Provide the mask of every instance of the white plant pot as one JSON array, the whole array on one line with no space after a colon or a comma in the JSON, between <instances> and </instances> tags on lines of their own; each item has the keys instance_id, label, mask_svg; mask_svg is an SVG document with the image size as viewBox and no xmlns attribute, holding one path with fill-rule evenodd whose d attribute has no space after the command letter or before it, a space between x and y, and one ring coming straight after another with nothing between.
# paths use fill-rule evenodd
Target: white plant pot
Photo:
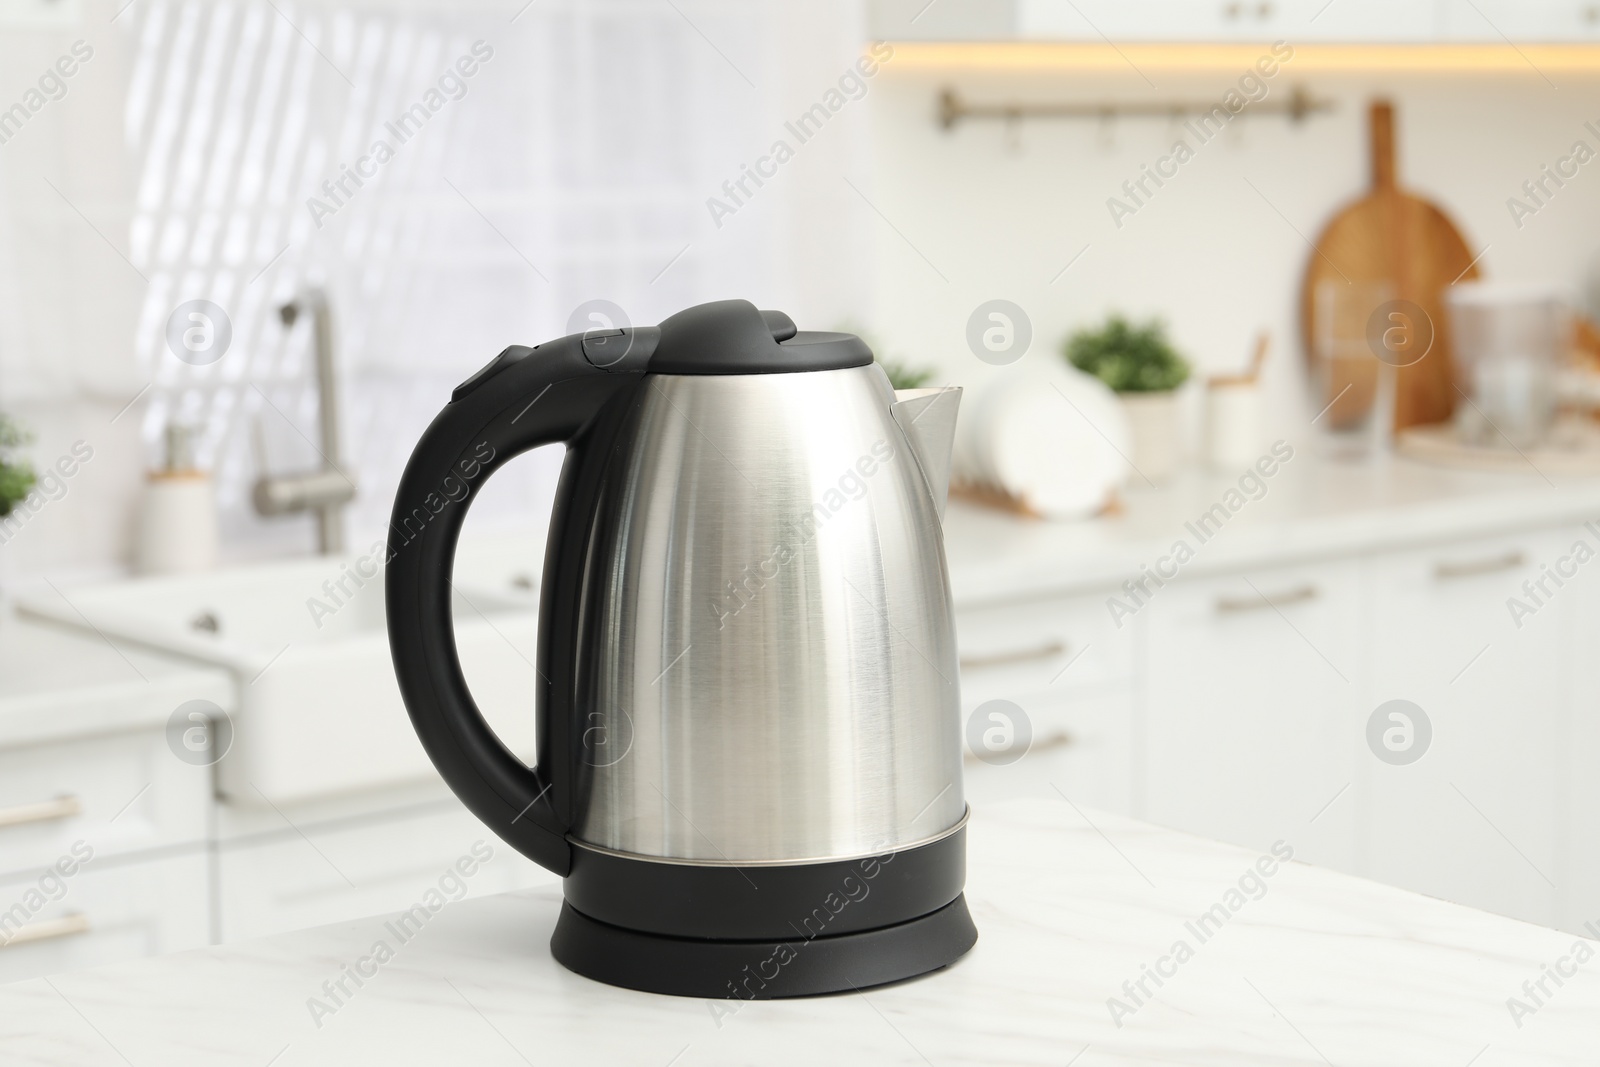
<instances>
[{"instance_id":1,"label":"white plant pot","mask_svg":"<svg viewBox=\"0 0 1600 1067\"><path fill-rule=\"evenodd\" d=\"M1132 446L1131 462L1138 469L1130 476L1134 485L1147 480L1156 484L1167 480L1176 469L1179 449L1179 410L1176 391L1125 393L1118 394L1129 424Z\"/></svg>"}]
</instances>

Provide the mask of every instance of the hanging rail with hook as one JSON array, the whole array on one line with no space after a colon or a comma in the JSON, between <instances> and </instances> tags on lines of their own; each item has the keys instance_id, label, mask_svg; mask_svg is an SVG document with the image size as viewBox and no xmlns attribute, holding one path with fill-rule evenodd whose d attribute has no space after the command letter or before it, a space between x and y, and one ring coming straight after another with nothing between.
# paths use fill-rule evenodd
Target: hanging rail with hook
<instances>
[{"instance_id":1,"label":"hanging rail with hook","mask_svg":"<svg viewBox=\"0 0 1600 1067\"><path fill-rule=\"evenodd\" d=\"M1246 115L1279 114L1297 123L1311 115L1333 109L1334 101L1312 97L1301 85L1290 88L1287 99L1252 102L1238 112L1232 114L1220 103L1191 101L1100 103L1033 102L1029 103L975 103L964 100L952 88L941 89L938 100L938 124L947 131L968 119L997 119L1007 122L1034 118L1057 119L1094 119L1107 120L1125 117L1155 117L1179 120L1186 117L1209 115L1220 109L1231 118Z\"/></svg>"}]
</instances>

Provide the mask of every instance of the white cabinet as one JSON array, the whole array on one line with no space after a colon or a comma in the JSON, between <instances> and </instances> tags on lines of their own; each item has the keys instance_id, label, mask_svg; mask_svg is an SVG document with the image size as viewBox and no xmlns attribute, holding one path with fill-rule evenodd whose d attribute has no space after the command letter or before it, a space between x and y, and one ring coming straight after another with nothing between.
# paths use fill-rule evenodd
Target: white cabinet
<instances>
[{"instance_id":1,"label":"white cabinet","mask_svg":"<svg viewBox=\"0 0 1600 1067\"><path fill-rule=\"evenodd\" d=\"M970 716L989 699L1008 699L1022 708L1033 725L1033 749L1021 760L1001 766L968 757L969 796L1048 796L1057 789L1085 805L1124 811L1200 835L1264 850L1279 838L1293 844L1298 858L1513 917L1576 931L1600 913L1600 774L1600 562L1578 563L1575 541L1600 552L1600 538L1574 525L1444 543L1437 546L1169 582L1119 631L1105 623L1103 595L960 610L964 711ZM1374 714L1393 700L1415 705L1398 720ZM1426 721L1428 738L1419 758L1406 760Z\"/></svg>"},{"instance_id":2,"label":"white cabinet","mask_svg":"<svg viewBox=\"0 0 1600 1067\"><path fill-rule=\"evenodd\" d=\"M1136 762L1133 682L1136 637L1134 627L1115 628L1099 596L1023 602L1002 607L958 609L956 624L960 649L963 726L970 746L963 766L967 799L974 804L1026 796L1061 800L1127 814L1136 808ZM1027 729L1012 721L1018 713L986 706L992 701L1009 701L1026 717ZM1011 758L1026 736L1026 749Z\"/></svg>"},{"instance_id":3,"label":"white cabinet","mask_svg":"<svg viewBox=\"0 0 1600 1067\"><path fill-rule=\"evenodd\" d=\"M1420 42L1436 39L1445 23L1443 9L1437 0L1274 0L1072 0L1019 0L1016 11L1017 36L1036 39L1136 42L1144 41L1255 42L1265 45L1278 40L1299 44L1320 41L1375 41Z\"/></svg>"},{"instance_id":4,"label":"white cabinet","mask_svg":"<svg viewBox=\"0 0 1600 1067\"><path fill-rule=\"evenodd\" d=\"M1033 732L1031 745L1016 762L988 763L969 753L964 760L964 781L968 802L975 805L1020 798L1035 798L1058 803L1064 797L1075 805L1126 814L1135 804L1134 742L1131 726L1133 700L1127 691L1034 696L1017 702L1029 715Z\"/></svg>"},{"instance_id":5,"label":"white cabinet","mask_svg":"<svg viewBox=\"0 0 1600 1067\"><path fill-rule=\"evenodd\" d=\"M200 946L208 943L209 911L205 843L210 795L210 771L175 759L160 731L146 729L0 750L0 982Z\"/></svg>"},{"instance_id":6,"label":"white cabinet","mask_svg":"<svg viewBox=\"0 0 1600 1067\"><path fill-rule=\"evenodd\" d=\"M1062 40L1127 41L1150 39L1157 35L1169 40L1215 40L1231 36L1264 39L1280 36L1279 28L1284 19L1283 3L1270 1L1228 2L1205 0L1075 0L1071 4L1060 0L1018 0L1017 25L1019 36Z\"/></svg>"},{"instance_id":7,"label":"white cabinet","mask_svg":"<svg viewBox=\"0 0 1600 1067\"><path fill-rule=\"evenodd\" d=\"M1158 591L1145 610L1149 615L1149 671L1146 719L1145 815L1154 822L1261 850L1280 839L1292 844L1297 858L1349 870L1354 855L1355 811L1341 792L1352 782L1364 702L1359 673L1358 570L1355 562L1337 562L1259 571L1242 576L1181 581Z\"/></svg>"},{"instance_id":8,"label":"white cabinet","mask_svg":"<svg viewBox=\"0 0 1600 1067\"><path fill-rule=\"evenodd\" d=\"M1442 39L1454 41L1479 41L1499 44L1507 40L1530 42L1586 41L1600 39L1600 4L1590 0L1448 0L1443 6L1441 22Z\"/></svg>"},{"instance_id":9,"label":"white cabinet","mask_svg":"<svg viewBox=\"0 0 1600 1067\"><path fill-rule=\"evenodd\" d=\"M454 798L426 811L333 824L304 824L278 832L223 842L219 854L221 936L227 941L408 909L433 888L450 900L555 882L557 877L532 863L497 838Z\"/></svg>"},{"instance_id":10,"label":"white cabinet","mask_svg":"<svg viewBox=\"0 0 1600 1067\"><path fill-rule=\"evenodd\" d=\"M1560 784L1562 817L1559 821L1563 842L1560 870L1552 875L1557 883L1558 921L1562 928L1578 932L1587 921L1600 925L1600 558L1587 564L1570 589L1572 618L1570 642L1572 695L1566 720L1567 728L1555 774ZM1600 548L1594 536L1585 536L1591 545Z\"/></svg>"},{"instance_id":11,"label":"white cabinet","mask_svg":"<svg viewBox=\"0 0 1600 1067\"><path fill-rule=\"evenodd\" d=\"M1323 42L1419 43L1442 42L1568 42L1600 39L1600 2L1592 0L1070 0L870 0L869 33L876 40L1045 40L1103 42L1269 42L1280 39L1296 45Z\"/></svg>"},{"instance_id":12,"label":"white cabinet","mask_svg":"<svg viewBox=\"0 0 1600 1067\"><path fill-rule=\"evenodd\" d=\"M98 855L66 877L51 877L40 871L23 872L0 883L0 983L66 970L88 967L203 946L208 942L208 900L205 856L198 850L185 855L128 862Z\"/></svg>"},{"instance_id":13,"label":"white cabinet","mask_svg":"<svg viewBox=\"0 0 1600 1067\"><path fill-rule=\"evenodd\" d=\"M1135 648L1133 627L1116 627L1101 595L1012 602L1002 606L959 608L956 615L963 697L980 701L998 697L1014 699L1021 695L1108 686L1127 682L1133 675Z\"/></svg>"},{"instance_id":14,"label":"white cabinet","mask_svg":"<svg viewBox=\"0 0 1600 1067\"><path fill-rule=\"evenodd\" d=\"M1422 43L1439 40L1446 24L1446 0L1291 0L1286 4L1281 32L1277 36L1293 44L1320 42Z\"/></svg>"},{"instance_id":15,"label":"white cabinet","mask_svg":"<svg viewBox=\"0 0 1600 1067\"><path fill-rule=\"evenodd\" d=\"M161 730L147 730L0 750L0 982L410 908L432 889L451 900L548 883L557 879L501 842L440 785L367 793L265 809L236 809L213 799L211 768L192 766L174 757Z\"/></svg>"},{"instance_id":16,"label":"white cabinet","mask_svg":"<svg viewBox=\"0 0 1600 1067\"><path fill-rule=\"evenodd\" d=\"M185 764L173 756L159 731L140 731L0 750L0 873L52 864L81 840L102 856L202 840L206 832L206 813L210 800L210 770Z\"/></svg>"},{"instance_id":17,"label":"white cabinet","mask_svg":"<svg viewBox=\"0 0 1600 1067\"><path fill-rule=\"evenodd\" d=\"M1564 641L1575 601L1548 577L1542 606L1516 623L1506 605L1512 596L1533 604L1521 587L1560 559L1574 538L1563 532L1541 532L1479 540L1376 558L1370 562L1371 614L1369 622L1374 707L1399 698L1419 706L1431 726L1431 742L1416 762L1391 765L1374 756L1363 760L1364 855L1357 869L1375 879L1546 925L1555 922L1561 800L1558 784L1568 695Z\"/></svg>"}]
</instances>

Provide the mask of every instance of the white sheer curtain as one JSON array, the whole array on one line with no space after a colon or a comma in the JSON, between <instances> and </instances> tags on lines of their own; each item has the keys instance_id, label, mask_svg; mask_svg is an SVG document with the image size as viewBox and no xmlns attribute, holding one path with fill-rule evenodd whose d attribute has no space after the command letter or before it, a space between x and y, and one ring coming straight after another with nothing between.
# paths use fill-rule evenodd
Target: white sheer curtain
<instances>
[{"instance_id":1,"label":"white sheer curtain","mask_svg":"<svg viewBox=\"0 0 1600 1067\"><path fill-rule=\"evenodd\" d=\"M698 301L738 295L788 310L809 327L864 321L870 311L869 215L857 189L868 189L866 109L852 101L719 227L705 203L785 135L784 124L817 102L862 53L860 0L814 3L735 0L620 0L482 5L139 1L111 22L116 6L89 4L78 34L94 41L100 79L51 120L53 152L0 154L7 189L48 175L75 204L94 186L86 214L131 264L106 273L124 292L96 316L122 322L124 348L111 358L127 394L151 384L127 418L136 422L150 462L169 419L199 427L201 463L217 471L227 552L236 558L301 550L312 543L309 520L265 521L252 514L247 492L263 463L276 470L314 466L316 412L307 329L284 329L275 311L302 283L325 285L332 296L343 375L344 453L362 488L351 514L352 540L381 536L394 483L411 445L454 384L509 343L533 343L562 333L580 302L607 298L641 324ZM174 306L191 299L210 299L226 310L234 330L230 351L211 366L189 366L167 351L164 325ZM546 508L558 457L537 457L509 468L474 512L479 521L526 522ZM63 286L38 305L1 311L0 340L33 332L27 320L87 305L86 295ZM386 124L442 100L404 143ZM121 143L71 151L90 130L120 129ZM330 194L323 187L359 165L370 177ZM118 392L84 367L74 389ZM4 268L57 250L13 247ZM0 358L24 371L45 356L11 351ZM381 139L393 150L392 160L362 163ZM110 257L110 250L78 244L75 255ZM7 194L0 211L20 212L21 199ZM83 225L63 211L56 226Z\"/></svg>"}]
</instances>

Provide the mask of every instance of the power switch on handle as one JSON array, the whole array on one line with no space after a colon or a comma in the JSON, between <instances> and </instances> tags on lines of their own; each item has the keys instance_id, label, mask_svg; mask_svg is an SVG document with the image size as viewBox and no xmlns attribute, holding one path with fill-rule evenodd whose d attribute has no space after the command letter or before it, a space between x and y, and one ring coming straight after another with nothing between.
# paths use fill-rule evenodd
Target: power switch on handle
<instances>
[{"instance_id":1,"label":"power switch on handle","mask_svg":"<svg viewBox=\"0 0 1600 1067\"><path fill-rule=\"evenodd\" d=\"M532 353L534 348L513 345L508 347L492 360L455 388L451 397L452 402L459 400L473 391L489 379Z\"/></svg>"},{"instance_id":2,"label":"power switch on handle","mask_svg":"<svg viewBox=\"0 0 1600 1067\"><path fill-rule=\"evenodd\" d=\"M590 366L611 373L624 373L647 370L653 353L659 340L660 330L654 327L592 329L581 335L580 343L584 358Z\"/></svg>"},{"instance_id":3,"label":"power switch on handle","mask_svg":"<svg viewBox=\"0 0 1600 1067\"><path fill-rule=\"evenodd\" d=\"M605 368L620 361L627 353L631 340L623 329L613 328L587 330L582 336L581 344L585 358L593 365L600 368Z\"/></svg>"}]
</instances>

